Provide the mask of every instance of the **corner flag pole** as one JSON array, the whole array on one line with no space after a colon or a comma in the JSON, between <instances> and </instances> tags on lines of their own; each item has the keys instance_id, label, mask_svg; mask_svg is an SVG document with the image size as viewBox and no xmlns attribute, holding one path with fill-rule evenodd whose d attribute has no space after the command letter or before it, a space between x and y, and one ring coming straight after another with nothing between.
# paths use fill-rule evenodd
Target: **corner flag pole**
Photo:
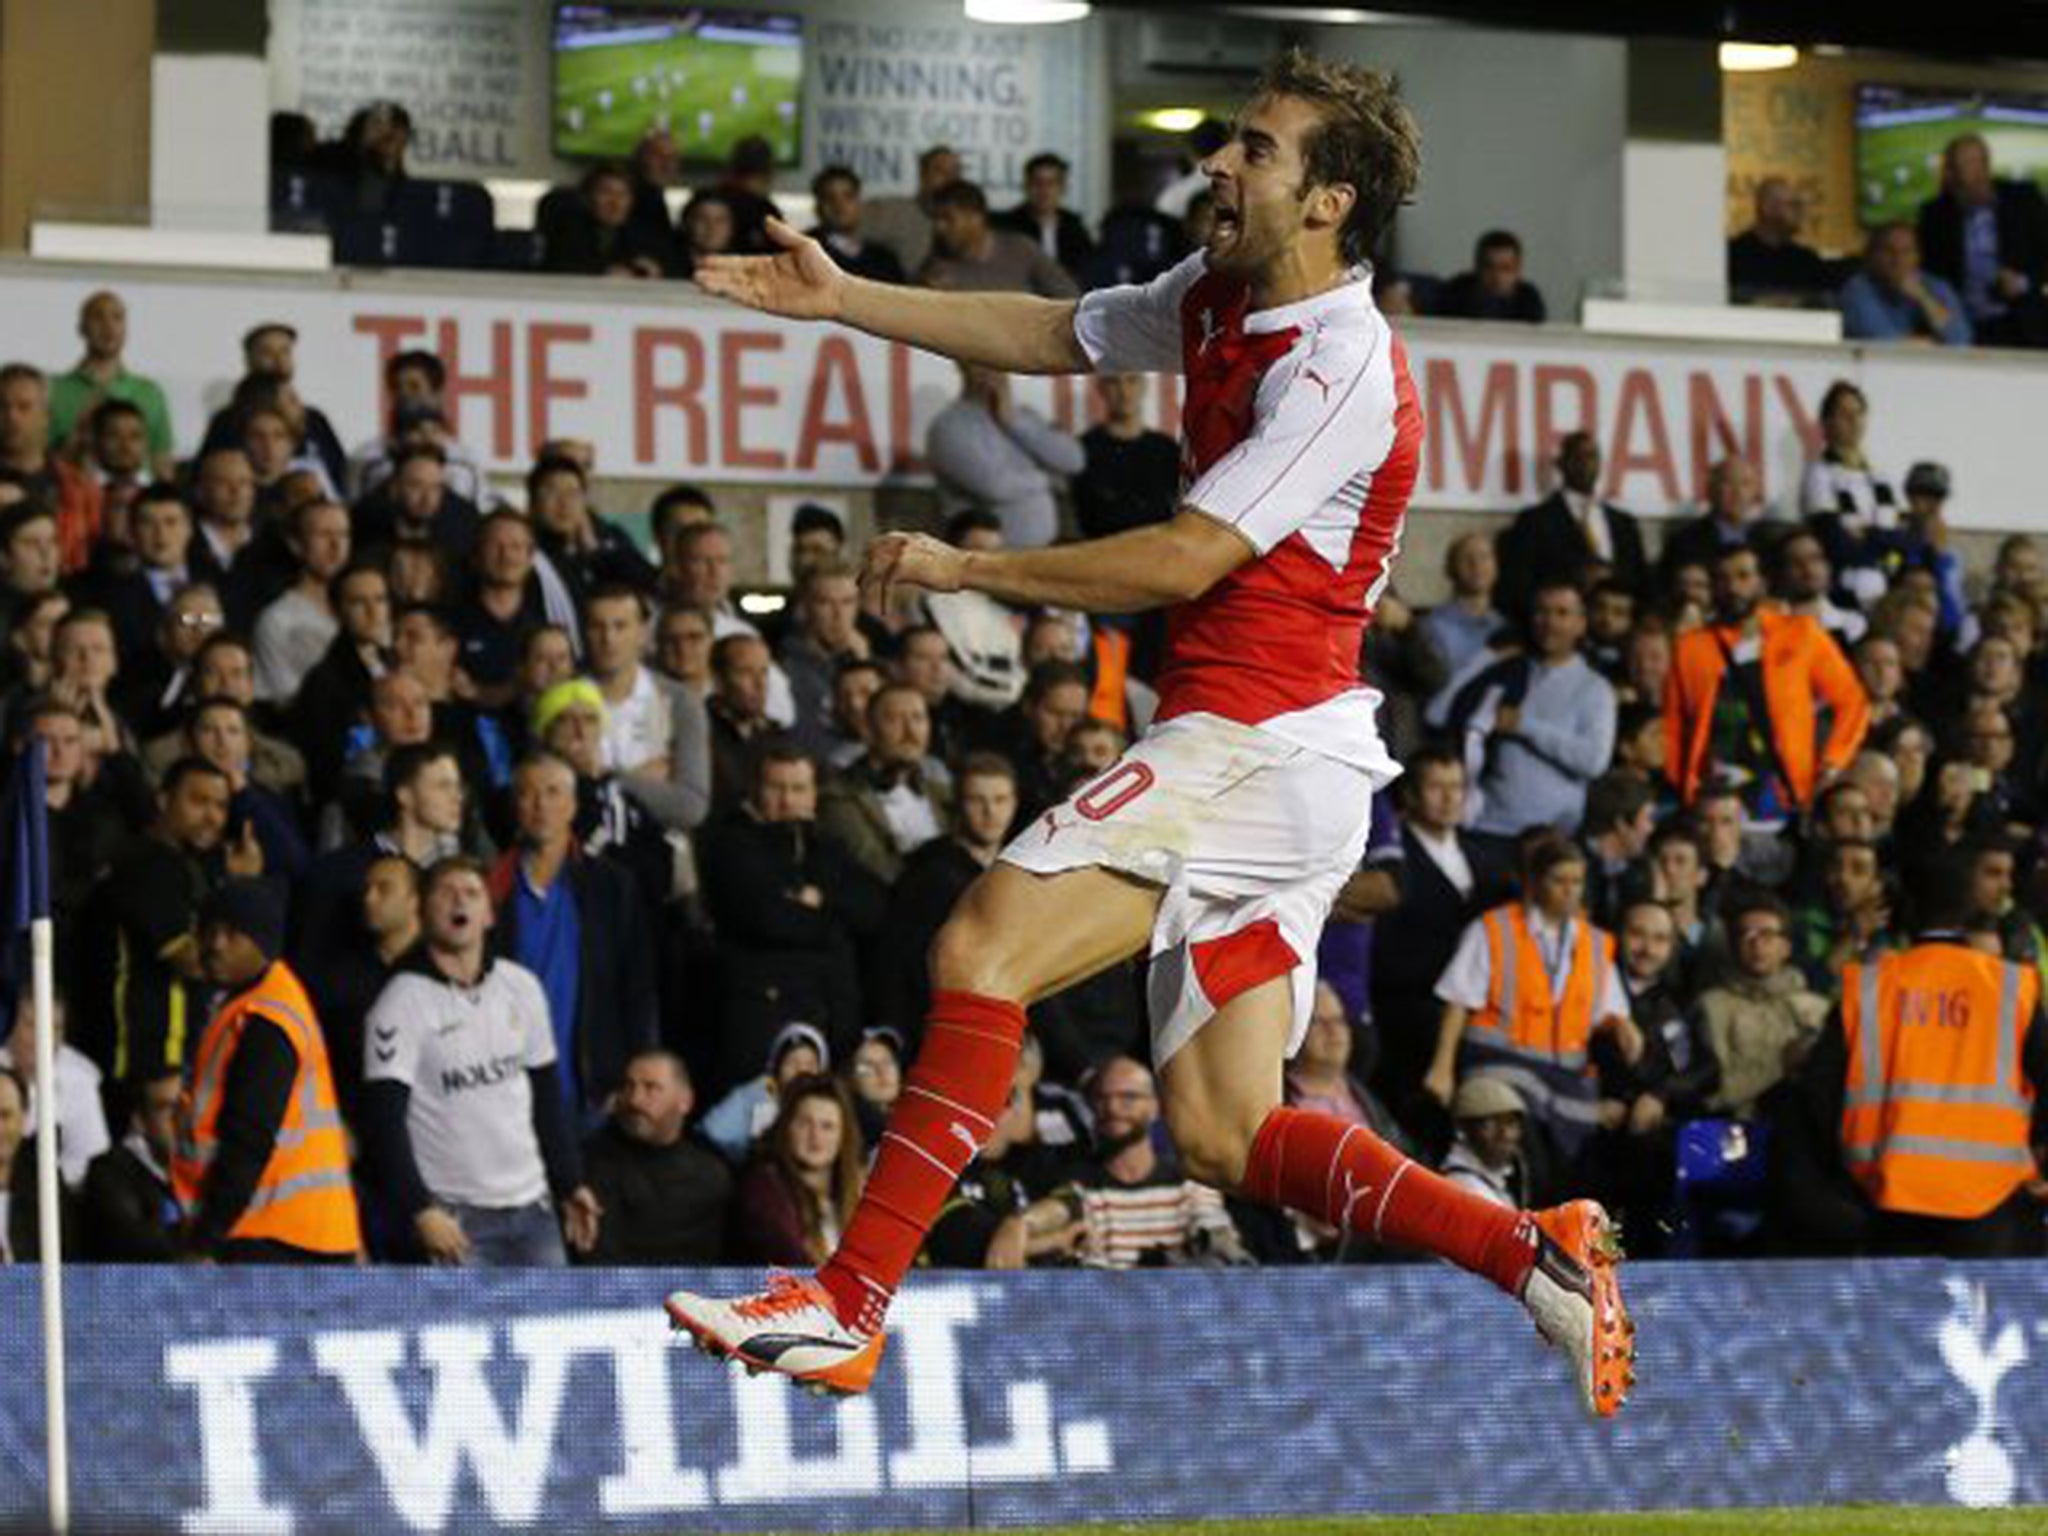
<instances>
[{"instance_id":1,"label":"corner flag pole","mask_svg":"<svg viewBox=\"0 0 2048 1536\"><path fill-rule=\"evenodd\" d=\"M8 894L15 935L25 923L30 937L32 1004L35 1029L35 1078L40 1096L37 1131L41 1301L43 1329L49 1528L57 1536L69 1536L69 1506L65 1344L61 1285L62 1243L59 1191L58 1125L60 1114L54 1033L53 926L50 910L44 743L32 736L21 754L16 775L11 878Z\"/></svg>"}]
</instances>

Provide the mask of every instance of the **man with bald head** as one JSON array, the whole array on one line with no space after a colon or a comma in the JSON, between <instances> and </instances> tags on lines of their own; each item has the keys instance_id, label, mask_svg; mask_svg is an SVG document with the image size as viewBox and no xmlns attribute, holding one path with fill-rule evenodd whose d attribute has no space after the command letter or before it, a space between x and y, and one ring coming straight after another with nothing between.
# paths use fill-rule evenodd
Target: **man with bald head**
<instances>
[{"instance_id":1,"label":"man with bald head","mask_svg":"<svg viewBox=\"0 0 2048 1536\"><path fill-rule=\"evenodd\" d=\"M158 474L168 473L173 460L173 432L164 392L154 380L129 371L124 355L128 332L126 305L117 293L101 289L89 295L81 305L77 329L85 350L76 367L49 380L50 446L61 449L74 447L74 432L102 401L120 399L140 409L147 432L150 459Z\"/></svg>"},{"instance_id":2,"label":"man with bald head","mask_svg":"<svg viewBox=\"0 0 2048 1536\"><path fill-rule=\"evenodd\" d=\"M602 1209L597 1242L587 1261L603 1265L698 1265L722 1263L733 1180L725 1162L686 1132L696 1098L689 1072L681 1058L666 1050L649 1050L629 1060L605 1124L584 1143L585 1173Z\"/></svg>"},{"instance_id":3,"label":"man with bald head","mask_svg":"<svg viewBox=\"0 0 2048 1536\"><path fill-rule=\"evenodd\" d=\"M1783 176L1765 175L1754 188L1754 218L1751 228L1728 242L1728 280L1732 302L1799 306L1816 301L1830 286L1825 264L1817 252L1797 240L1806 214L1803 194Z\"/></svg>"}]
</instances>

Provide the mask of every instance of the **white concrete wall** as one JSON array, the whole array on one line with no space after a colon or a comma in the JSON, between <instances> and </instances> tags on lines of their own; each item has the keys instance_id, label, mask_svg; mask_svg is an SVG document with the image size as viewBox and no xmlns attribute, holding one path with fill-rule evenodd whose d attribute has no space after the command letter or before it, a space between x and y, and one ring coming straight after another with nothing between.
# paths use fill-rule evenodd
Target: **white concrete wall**
<instances>
[{"instance_id":1,"label":"white concrete wall","mask_svg":"<svg viewBox=\"0 0 2048 1536\"><path fill-rule=\"evenodd\" d=\"M269 73L264 60L254 56L157 54L152 62L150 197L153 224L168 228L261 231L268 228L269 138Z\"/></svg>"},{"instance_id":2,"label":"white concrete wall","mask_svg":"<svg viewBox=\"0 0 2048 1536\"><path fill-rule=\"evenodd\" d=\"M1726 156L1722 145L1630 140L1623 150L1623 275L1625 294L1630 300L1710 304L1726 301L1724 213Z\"/></svg>"},{"instance_id":3,"label":"white concrete wall","mask_svg":"<svg viewBox=\"0 0 2048 1536\"><path fill-rule=\"evenodd\" d=\"M1424 164L1420 196L1396 223L1395 259L1404 268L1447 277L1469 266L1474 241L1486 228L1505 227L1522 237L1528 275L1542 290L1554 319L1573 319L1586 285L1613 282L1623 271L1622 206L1627 107L1627 48L1620 39L1423 26L1352 25L1315 28L1313 42L1318 52L1394 70L1424 132Z\"/></svg>"}]
</instances>

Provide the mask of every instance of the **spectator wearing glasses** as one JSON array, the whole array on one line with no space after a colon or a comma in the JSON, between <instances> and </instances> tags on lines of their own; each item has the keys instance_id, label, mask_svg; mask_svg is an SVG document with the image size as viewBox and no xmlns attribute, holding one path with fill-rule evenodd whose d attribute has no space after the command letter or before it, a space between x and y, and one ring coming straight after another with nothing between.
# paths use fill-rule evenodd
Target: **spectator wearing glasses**
<instances>
[{"instance_id":1,"label":"spectator wearing glasses","mask_svg":"<svg viewBox=\"0 0 2048 1536\"><path fill-rule=\"evenodd\" d=\"M224 630L228 621L219 594L211 584L200 582L183 587L168 603L154 633L152 646L123 668L119 697L121 714L144 740L176 727L188 707L197 699L195 665L199 653L211 636Z\"/></svg>"},{"instance_id":2,"label":"spectator wearing glasses","mask_svg":"<svg viewBox=\"0 0 2048 1536\"><path fill-rule=\"evenodd\" d=\"M1734 912L1731 923L1736 968L1725 981L1702 992L1697 1003L1701 1028L1718 1069L1719 1084L1708 1100L1709 1109L1745 1119L1755 1118L1764 1095L1797 1071L1817 1040L1829 1007L1827 999L1810 990L1793 960L1791 917L1784 904L1772 896L1751 896Z\"/></svg>"},{"instance_id":3,"label":"spectator wearing glasses","mask_svg":"<svg viewBox=\"0 0 2048 1536\"><path fill-rule=\"evenodd\" d=\"M588 473L575 458L552 453L539 459L527 476L528 512L543 551L561 574L579 603L601 587L621 584L643 594L654 591L658 573L623 528L596 513L589 502Z\"/></svg>"}]
</instances>

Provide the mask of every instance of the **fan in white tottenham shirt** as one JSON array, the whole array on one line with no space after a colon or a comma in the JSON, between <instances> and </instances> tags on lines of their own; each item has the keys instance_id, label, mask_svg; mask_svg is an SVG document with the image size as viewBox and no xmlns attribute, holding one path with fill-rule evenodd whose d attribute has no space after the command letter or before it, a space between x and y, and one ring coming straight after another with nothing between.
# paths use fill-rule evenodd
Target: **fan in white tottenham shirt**
<instances>
[{"instance_id":1,"label":"fan in white tottenham shirt","mask_svg":"<svg viewBox=\"0 0 2048 1536\"><path fill-rule=\"evenodd\" d=\"M549 1195L548 1169L535 1112L533 1072L552 1084L557 1049L545 994L535 974L510 961L486 959L483 946L490 924L490 900L480 873L440 870L426 894L427 940L382 990L366 1022L364 1069L366 1092L374 1097L380 1084L406 1090L402 1136L407 1148L386 1147L401 1183L409 1163L433 1200L502 1210L533 1205ZM398 1134L396 1123L365 1128ZM403 1200L419 1197L406 1189L393 1190Z\"/></svg>"},{"instance_id":2,"label":"fan in white tottenham shirt","mask_svg":"<svg viewBox=\"0 0 2048 1536\"><path fill-rule=\"evenodd\" d=\"M534 1124L530 1070L554 1064L556 1052L545 996L536 976L511 961L492 961L474 987L462 987L435 973L403 970L389 981L368 1018L364 1080L397 1082L411 1090L405 1124L421 1178L437 1200L501 1209L537 1203L548 1195L546 1170Z\"/></svg>"}]
</instances>

